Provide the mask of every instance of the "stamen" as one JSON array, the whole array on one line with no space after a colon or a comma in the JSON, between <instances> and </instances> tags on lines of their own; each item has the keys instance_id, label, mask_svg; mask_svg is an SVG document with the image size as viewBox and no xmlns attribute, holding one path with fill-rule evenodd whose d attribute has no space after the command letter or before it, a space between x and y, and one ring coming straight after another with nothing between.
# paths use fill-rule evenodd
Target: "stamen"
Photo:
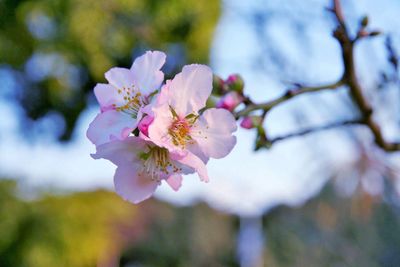
<instances>
[{"instance_id":1,"label":"stamen","mask_svg":"<svg viewBox=\"0 0 400 267\"><path fill-rule=\"evenodd\" d=\"M185 148L186 144L193 142L194 142L191 136L191 129L193 125L196 121L198 119L199 115L192 113L188 115L184 118L180 118L173 108L170 105L170 110L172 114L173 118L173 122L170 126L168 130L168 134L171 139L172 143L176 146L180 146L183 150Z\"/></svg>"},{"instance_id":2,"label":"stamen","mask_svg":"<svg viewBox=\"0 0 400 267\"><path fill-rule=\"evenodd\" d=\"M192 125L185 119L178 119L173 122L171 126L169 127L168 132L172 139L172 143L177 146L181 146L183 149L187 143L192 139L190 135L190 130Z\"/></svg>"},{"instance_id":3,"label":"stamen","mask_svg":"<svg viewBox=\"0 0 400 267\"><path fill-rule=\"evenodd\" d=\"M150 151L140 156L141 159L144 160L143 165L143 172L147 173L151 179L160 182L164 176L165 177L172 173L176 173L177 172L182 171L182 168L177 167L176 165L172 163L169 157L169 153L166 148L156 147L150 147Z\"/></svg>"},{"instance_id":4,"label":"stamen","mask_svg":"<svg viewBox=\"0 0 400 267\"><path fill-rule=\"evenodd\" d=\"M122 90L118 88L118 93L123 95L123 99L127 102L123 105L115 108L116 111L124 112L125 113L132 116L133 118L137 118L138 113L140 108L145 104L140 92L137 89L136 91L134 86L130 87L122 87Z\"/></svg>"}]
</instances>

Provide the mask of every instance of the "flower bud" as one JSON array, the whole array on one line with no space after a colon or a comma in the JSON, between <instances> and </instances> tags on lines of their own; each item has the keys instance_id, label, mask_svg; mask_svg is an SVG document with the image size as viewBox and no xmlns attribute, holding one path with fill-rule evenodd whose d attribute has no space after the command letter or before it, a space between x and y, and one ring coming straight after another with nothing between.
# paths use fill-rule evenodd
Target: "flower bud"
<instances>
[{"instance_id":1,"label":"flower bud","mask_svg":"<svg viewBox=\"0 0 400 267\"><path fill-rule=\"evenodd\" d=\"M148 129L152 122L153 122L154 118L154 117L148 115L144 117L143 117L139 123L138 126L139 131L146 136L148 136Z\"/></svg>"},{"instance_id":2,"label":"flower bud","mask_svg":"<svg viewBox=\"0 0 400 267\"><path fill-rule=\"evenodd\" d=\"M382 32L378 30L373 30L375 31L371 31L369 34L369 36L373 37L376 36L377 36L382 34Z\"/></svg>"},{"instance_id":3,"label":"flower bud","mask_svg":"<svg viewBox=\"0 0 400 267\"><path fill-rule=\"evenodd\" d=\"M262 122L262 118L259 116L248 116L244 117L240 124L241 127L247 129L251 129L259 126Z\"/></svg>"},{"instance_id":4,"label":"flower bud","mask_svg":"<svg viewBox=\"0 0 400 267\"><path fill-rule=\"evenodd\" d=\"M369 21L369 20L368 16L364 16L361 21L360 23L362 27L366 27L368 25Z\"/></svg>"},{"instance_id":5,"label":"flower bud","mask_svg":"<svg viewBox=\"0 0 400 267\"><path fill-rule=\"evenodd\" d=\"M212 108L216 107L218 102L220 98L221 97L219 97L212 95L207 99L206 104L206 108Z\"/></svg>"},{"instance_id":6,"label":"flower bud","mask_svg":"<svg viewBox=\"0 0 400 267\"><path fill-rule=\"evenodd\" d=\"M218 108L223 108L228 110L232 112L238 105L242 103L243 99L243 97L238 93L234 91L230 92L221 97L216 106Z\"/></svg>"},{"instance_id":7,"label":"flower bud","mask_svg":"<svg viewBox=\"0 0 400 267\"><path fill-rule=\"evenodd\" d=\"M223 79L216 75L213 75L213 93L219 95L225 94L224 93L226 89L224 88L225 86L225 81L224 83Z\"/></svg>"},{"instance_id":8,"label":"flower bud","mask_svg":"<svg viewBox=\"0 0 400 267\"><path fill-rule=\"evenodd\" d=\"M225 82L229 89L229 90L234 91L241 93L243 92L244 84L244 82L242 78L239 74L232 74L227 78Z\"/></svg>"}]
</instances>

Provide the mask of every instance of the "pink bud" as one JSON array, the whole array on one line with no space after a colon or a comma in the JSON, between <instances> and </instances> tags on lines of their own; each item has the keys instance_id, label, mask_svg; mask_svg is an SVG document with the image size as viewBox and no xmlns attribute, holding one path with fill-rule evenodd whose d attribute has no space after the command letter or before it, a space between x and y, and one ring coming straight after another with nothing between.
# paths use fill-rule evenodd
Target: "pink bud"
<instances>
[{"instance_id":1,"label":"pink bud","mask_svg":"<svg viewBox=\"0 0 400 267\"><path fill-rule=\"evenodd\" d=\"M231 84L232 83L236 82L238 78L236 74L232 74L231 76L230 74L226 80L226 82Z\"/></svg>"},{"instance_id":2,"label":"pink bud","mask_svg":"<svg viewBox=\"0 0 400 267\"><path fill-rule=\"evenodd\" d=\"M262 123L262 118L258 116L247 116L245 117L244 117L240 124L241 127L246 129L250 129L254 128Z\"/></svg>"},{"instance_id":3,"label":"pink bud","mask_svg":"<svg viewBox=\"0 0 400 267\"><path fill-rule=\"evenodd\" d=\"M239 74L232 74L227 78L225 82L229 90L239 92L239 93L243 92L244 84L244 82L242 78Z\"/></svg>"},{"instance_id":4,"label":"pink bud","mask_svg":"<svg viewBox=\"0 0 400 267\"><path fill-rule=\"evenodd\" d=\"M238 105L242 103L243 99L243 97L239 94L238 93L233 91L234 92L230 92L223 96L221 98L218 102L216 106L218 108L223 108L228 110L232 112Z\"/></svg>"},{"instance_id":5,"label":"pink bud","mask_svg":"<svg viewBox=\"0 0 400 267\"><path fill-rule=\"evenodd\" d=\"M139 131L145 135L146 136L148 136L148 129L152 122L153 122L154 118L154 117L147 115L139 122L138 127Z\"/></svg>"}]
</instances>

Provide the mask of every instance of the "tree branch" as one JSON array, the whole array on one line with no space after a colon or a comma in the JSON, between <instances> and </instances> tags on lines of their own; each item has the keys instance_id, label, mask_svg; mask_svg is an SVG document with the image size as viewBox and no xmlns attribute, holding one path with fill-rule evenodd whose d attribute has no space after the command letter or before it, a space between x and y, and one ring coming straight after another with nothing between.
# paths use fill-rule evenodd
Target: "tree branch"
<instances>
[{"instance_id":1,"label":"tree branch","mask_svg":"<svg viewBox=\"0 0 400 267\"><path fill-rule=\"evenodd\" d=\"M400 142L390 142L386 141L381 131L380 126L373 120L373 108L368 101L363 92L364 91L357 78L354 57L354 46L359 40L378 35L380 31L374 31L368 32L366 28L368 24L368 18L364 17L361 21L359 30L356 36L352 38L347 29L340 0L332 0L333 8L327 9L334 14L337 24L337 26L332 35L338 40L340 45L342 58L344 67L344 71L341 79L332 84L310 87L302 86L289 90L283 95L273 100L257 104L252 101L249 97L242 95L245 100L244 103L245 107L234 114L237 119L241 117L250 115L253 111L262 110L262 120L264 120L266 115L271 109L284 102L294 97L302 94L337 88L341 86L347 87L352 98L361 115L360 120L347 121L305 130L272 139L268 139L265 128L262 124L257 125L257 137L255 149L263 148L268 148L274 143L289 138L306 135L313 132L332 128L342 126L358 124L362 124L369 128L374 137L375 144L387 152L400 151Z\"/></svg>"},{"instance_id":2,"label":"tree branch","mask_svg":"<svg viewBox=\"0 0 400 267\"><path fill-rule=\"evenodd\" d=\"M235 114L236 118L249 115L252 112L256 110L261 110L268 111L274 107L296 96L306 93L316 92L329 89L335 89L345 84L343 80L340 80L332 84L310 87L298 87L294 89L289 90L284 94L282 96L270 101L258 104L251 102L243 109L239 111Z\"/></svg>"},{"instance_id":3,"label":"tree branch","mask_svg":"<svg viewBox=\"0 0 400 267\"><path fill-rule=\"evenodd\" d=\"M325 125L307 129L294 133L292 133L276 137L269 140L271 144L284 140L291 138L303 136L308 134L317 132L331 129L345 126L354 125L362 125L364 121L360 120L349 120L347 121L337 122Z\"/></svg>"},{"instance_id":4,"label":"tree branch","mask_svg":"<svg viewBox=\"0 0 400 267\"><path fill-rule=\"evenodd\" d=\"M393 143L387 142L384 138L379 125L373 120L373 108L367 100L363 93L363 90L357 78L356 74L354 56L354 45L359 39L352 39L347 31L344 23L343 14L339 0L334 0L334 6L333 11L339 25L335 31L334 36L338 41L341 47L343 64L344 64L344 71L343 78L345 83L348 87L351 95L362 116L362 119L365 125L370 128L375 140L375 143L384 150L390 152L400 150L400 145L397 143Z\"/></svg>"}]
</instances>

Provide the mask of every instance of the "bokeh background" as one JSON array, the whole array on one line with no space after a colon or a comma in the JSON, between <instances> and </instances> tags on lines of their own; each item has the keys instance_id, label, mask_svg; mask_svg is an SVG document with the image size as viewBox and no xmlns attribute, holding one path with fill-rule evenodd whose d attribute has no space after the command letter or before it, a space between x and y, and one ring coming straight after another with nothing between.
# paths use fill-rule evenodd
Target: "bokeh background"
<instances>
[{"instance_id":1,"label":"bokeh background","mask_svg":"<svg viewBox=\"0 0 400 267\"><path fill-rule=\"evenodd\" d=\"M280 142L268 150L253 152L255 132L242 129L237 131L238 145L227 158L209 162L210 184L202 184L196 176L187 176L178 194L163 184L154 198L139 205L126 203L113 192L112 179L114 168L109 162L92 160L89 155L95 149L85 137L87 126L99 110L91 90L97 82L105 82L104 72L114 66L129 67L133 59L147 50L163 50L169 56L163 69L169 79L187 63L208 63L223 79L232 73L240 73L246 82L245 92L257 101L266 101L281 95L287 88L296 83L316 85L338 80L343 70L339 47L331 35L335 22L325 8L331 6L330 0L289 1L139 0L0 0L0 177L0 267L40 267L67 266L71 267L224 266L258 267L267 266L400 266L400 153L385 153L376 148L369 130L359 127L334 129ZM397 55L400 51L400 2L396 0L342 0L349 27L354 34L362 17L368 14L371 28L382 30L381 36L361 42L355 50L359 78L375 110L375 116L387 140L398 141L400 134L400 97ZM344 87L336 91L301 96L273 109L264 124L272 137L356 117L357 113Z\"/></svg>"}]
</instances>

